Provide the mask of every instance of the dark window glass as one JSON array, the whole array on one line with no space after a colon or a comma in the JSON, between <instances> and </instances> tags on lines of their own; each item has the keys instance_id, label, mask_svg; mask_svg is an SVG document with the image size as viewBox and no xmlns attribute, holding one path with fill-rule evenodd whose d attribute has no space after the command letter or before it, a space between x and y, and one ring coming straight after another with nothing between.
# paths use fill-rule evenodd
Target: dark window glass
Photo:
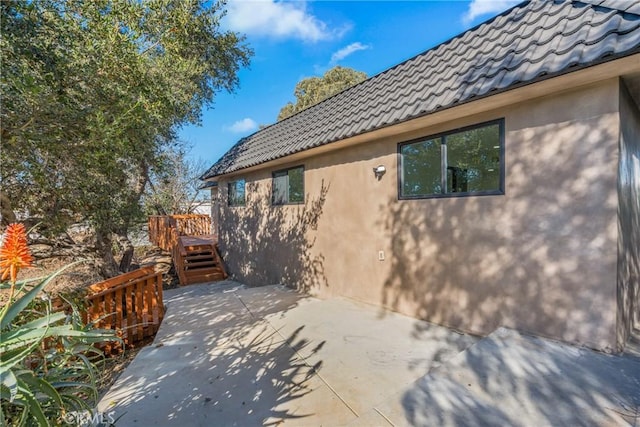
<instances>
[{"instance_id":1,"label":"dark window glass","mask_svg":"<svg viewBox=\"0 0 640 427\"><path fill-rule=\"evenodd\" d=\"M304 203L304 168L301 166L285 170L274 172L273 175L272 201L274 205Z\"/></svg>"},{"instance_id":2,"label":"dark window glass","mask_svg":"<svg viewBox=\"0 0 640 427\"><path fill-rule=\"evenodd\" d=\"M288 192L289 196L289 203L304 203L304 171L303 167L298 167L293 169L290 169L288 174L289 180Z\"/></svg>"},{"instance_id":3,"label":"dark window glass","mask_svg":"<svg viewBox=\"0 0 640 427\"><path fill-rule=\"evenodd\" d=\"M502 194L503 188L502 178L503 174L503 120L451 132L419 141L400 145L400 198L434 197L458 194Z\"/></svg>"},{"instance_id":4,"label":"dark window glass","mask_svg":"<svg viewBox=\"0 0 640 427\"><path fill-rule=\"evenodd\" d=\"M501 149L499 124L492 125L449 135L445 137L447 153L447 193L481 192L499 190L500 186L500 157Z\"/></svg>"},{"instance_id":5,"label":"dark window glass","mask_svg":"<svg viewBox=\"0 0 640 427\"><path fill-rule=\"evenodd\" d=\"M228 183L228 206L245 206L245 180L243 179L241 180L233 181Z\"/></svg>"},{"instance_id":6,"label":"dark window glass","mask_svg":"<svg viewBox=\"0 0 640 427\"><path fill-rule=\"evenodd\" d=\"M408 196L424 196L441 193L441 143L440 139L432 139L402 146L401 150L402 160L402 166L404 175L403 184L403 195Z\"/></svg>"}]
</instances>

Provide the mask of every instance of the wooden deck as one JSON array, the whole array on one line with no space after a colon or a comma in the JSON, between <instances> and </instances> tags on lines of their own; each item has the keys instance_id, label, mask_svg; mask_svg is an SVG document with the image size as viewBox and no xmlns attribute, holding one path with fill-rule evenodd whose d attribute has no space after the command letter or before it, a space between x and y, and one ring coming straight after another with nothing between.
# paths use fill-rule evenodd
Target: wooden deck
<instances>
[{"instance_id":1,"label":"wooden deck","mask_svg":"<svg viewBox=\"0 0 640 427\"><path fill-rule=\"evenodd\" d=\"M211 220L209 215L194 214L192 215L183 215L149 216L149 239L151 243L165 250L172 250L179 236L211 236Z\"/></svg>"},{"instance_id":2,"label":"wooden deck","mask_svg":"<svg viewBox=\"0 0 640 427\"><path fill-rule=\"evenodd\" d=\"M215 235L211 234L210 219L209 215L177 215L173 216L153 216L149 218L149 237L151 242L163 249L171 251L174 267L181 285L223 280L227 277L225 269L217 247L217 239Z\"/></svg>"},{"instance_id":3,"label":"wooden deck","mask_svg":"<svg viewBox=\"0 0 640 427\"><path fill-rule=\"evenodd\" d=\"M205 245L210 244L217 244L217 239L215 235L208 234L210 235L190 236L179 236L182 245L186 247L189 246Z\"/></svg>"}]
</instances>

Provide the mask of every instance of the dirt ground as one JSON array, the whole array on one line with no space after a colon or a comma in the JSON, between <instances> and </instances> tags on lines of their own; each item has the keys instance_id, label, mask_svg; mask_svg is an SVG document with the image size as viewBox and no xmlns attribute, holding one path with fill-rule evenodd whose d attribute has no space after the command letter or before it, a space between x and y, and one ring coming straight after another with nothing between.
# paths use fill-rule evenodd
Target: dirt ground
<instances>
[{"instance_id":1,"label":"dirt ground","mask_svg":"<svg viewBox=\"0 0 640 427\"><path fill-rule=\"evenodd\" d=\"M54 279L45 287L45 292L51 296L71 294L80 291L93 284L104 280L89 263L81 263L66 270ZM171 289L179 286L178 278L173 269L170 253L153 246L143 246L135 248L132 265L132 269L143 266L154 265L156 270L163 272L163 289ZM21 270L17 280L45 278L76 261L69 257L53 257L34 261L34 267ZM0 305L4 304L8 295L8 289L1 289L0 294ZM33 284L39 283L34 280Z\"/></svg>"},{"instance_id":2,"label":"dirt ground","mask_svg":"<svg viewBox=\"0 0 640 427\"><path fill-rule=\"evenodd\" d=\"M100 369L101 375L98 381L98 387L99 399L101 399L104 395L115 382L124 370L136 356L141 349L151 344L155 338L152 337L140 342L133 348L128 348L120 354L105 358L101 371Z\"/></svg>"}]
</instances>

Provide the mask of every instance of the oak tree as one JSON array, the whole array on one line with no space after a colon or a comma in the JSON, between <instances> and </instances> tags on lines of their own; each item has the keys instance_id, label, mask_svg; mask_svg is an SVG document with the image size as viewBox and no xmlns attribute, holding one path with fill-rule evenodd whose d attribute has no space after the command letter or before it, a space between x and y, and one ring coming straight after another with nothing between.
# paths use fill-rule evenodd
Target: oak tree
<instances>
[{"instance_id":1,"label":"oak tree","mask_svg":"<svg viewBox=\"0 0 640 427\"><path fill-rule=\"evenodd\" d=\"M291 116L330 97L367 79L367 74L347 67L337 66L327 71L322 77L311 77L301 80L296 86L294 92L296 99L295 103L288 102L280 111L277 120L279 121Z\"/></svg>"}]
</instances>

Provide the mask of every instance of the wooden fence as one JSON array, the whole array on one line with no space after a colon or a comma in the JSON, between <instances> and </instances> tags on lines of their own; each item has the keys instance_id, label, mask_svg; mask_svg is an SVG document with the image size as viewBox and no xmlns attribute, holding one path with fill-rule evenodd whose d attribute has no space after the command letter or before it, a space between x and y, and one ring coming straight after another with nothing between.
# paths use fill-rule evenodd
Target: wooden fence
<instances>
[{"instance_id":1,"label":"wooden fence","mask_svg":"<svg viewBox=\"0 0 640 427\"><path fill-rule=\"evenodd\" d=\"M151 266L126 273L92 285L88 288L89 294L86 298L88 303L87 312L87 320L94 323L97 328L117 330L126 344L131 345L155 334L164 316L164 309L162 289L162 275Z\"/></svg>"},{"instance_id":2,"label":"wooden fence","mask_svg":"<svg viewBox=\"0 0 640 427\"><path fill-rule=\"evenodd\" d=\"M149 216L149 238L150 242L164 250L171 251L177 242L179 236L190 236L211 235L211 220L209 215L193 214L188 215L151 216Z\"/></svg>"}]
</instances>

